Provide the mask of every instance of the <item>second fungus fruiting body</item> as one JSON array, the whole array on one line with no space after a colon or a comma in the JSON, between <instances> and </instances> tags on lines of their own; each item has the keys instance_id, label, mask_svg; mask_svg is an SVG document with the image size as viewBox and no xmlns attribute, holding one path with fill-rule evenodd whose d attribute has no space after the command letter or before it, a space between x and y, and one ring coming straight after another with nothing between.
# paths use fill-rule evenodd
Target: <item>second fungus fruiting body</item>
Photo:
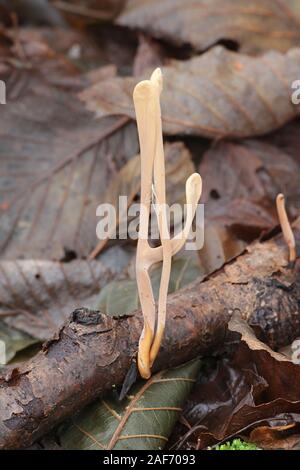
<instances>
[{"instance_id":1,"label":"second fungus fruiting body","mask_svg":"<svg viewBox=\"0 0 300 470\"><path fill-rule=\"evenodd\" d=\"M294 235L286 212L284 195L280 193L277 195L276 202L278 216L282 231L284 239L288 247L289 251L289 262L294 263L297 257L296 252L296 245Z\"/></svg>"}]
</instances>

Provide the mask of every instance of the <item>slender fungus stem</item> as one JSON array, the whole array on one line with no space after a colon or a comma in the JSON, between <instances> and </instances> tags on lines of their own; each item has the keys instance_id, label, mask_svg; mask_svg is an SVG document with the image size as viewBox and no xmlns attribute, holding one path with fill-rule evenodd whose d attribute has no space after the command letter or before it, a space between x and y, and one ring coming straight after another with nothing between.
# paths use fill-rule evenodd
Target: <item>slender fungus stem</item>
<instances>
[{"instance_id":1,"label":"slender fungus stem","mask_svg":"<svg viewBox=\"0 0 300 470\"><path fill-rule=\"evenodd\" d=\"M140 143L141 163L141 196L140 225L136 261L136 273L139 296L144 319L144 324L139 343L138 358L138 366L141 377L148 379L151 375L151 368L159 351L165 328L167 296L171 267L172 256L183 247L189 234L190 230L202 189L202 183L200 175L195 173L189 177L186 183L187 214L183 230L174 239L170 238L167 213L166 198L165 165L162 132L160 101L160 96L162 89L162 75L160 69L156 69L149 80L143 81L136 85L133 95ZM154 248L150 247L148 239L149 222L152 194L155 194L155 207L158 223L161 245ZM162 260L162 271L159 293L157 319L155 304L149 271L153 265Z\"/></svg>"},{"instance_id":2,"label":"slender fungus stem","mask_svg":"<svg viewBox=\"0 0 300 470\"><path fill-rule=\"evenodd\" d=\"M162 77L160 69L156 69L151 76L151 80L155 90L156 114L155 116L156 120L155 124L156 128L156 149L154 161L154 185L156 197L158 225L160 236L163 255L163 260L161 279L159 293L157 321L157 326L152 346L150 352L150 365L151 367L157 355L161 342L163 336L166 318L166 308L168 288L171 269L172 253L172 248L170 238L168 222L166 202L165 175L165 164L163 144L161 116L160 100L160 96L162 89Z\"/></svg>"},{"instance_id":3,"label":"slender fungus stem","mask_svg":"<svg viewBox=\"0 0 300 470\"><path fill-rule=\"evenodd\" d=\"M140 145L141 161L141 203L140 214L139 237L137 248L136 265L136 273L139 296L144 319L144 326L139 342L138 365L141 376L145 378L149 378L151 374L149 352L154 337L155 319L155 303L149 273L148 271L151 265L151 259L148 259L150 248L148 241L148 235L150 211L150 207L152 196L152 175L156 143L156 137L154 124L155 108L155 104L152 84L148 81L142 81L135 88L133 96L136 114Z\"/></svg>"},{"instance_id":4,"label":"slender fungus stem","mask_svg":"<svg viewBox=\"0 0 300 470\"><path fill-rule=\"evenodd\" d=\"M294 235L286 212L285 203L285 196L281 193L277 195L276 202L277 209L279 220L281 227L284 239L289 249L289 262L293 264L296 260L297 255L296 254L296 247Z\"/></svg>"}]
</instances>

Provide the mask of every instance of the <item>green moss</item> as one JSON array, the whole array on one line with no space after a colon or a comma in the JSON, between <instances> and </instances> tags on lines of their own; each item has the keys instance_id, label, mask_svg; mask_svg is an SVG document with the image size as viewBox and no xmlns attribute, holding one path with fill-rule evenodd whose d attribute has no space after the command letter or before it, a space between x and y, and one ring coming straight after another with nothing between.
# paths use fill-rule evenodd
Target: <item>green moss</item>
<instances>
[{"instance_id":1,"label":"green moss","mask_svg":"<svg viewBox=\"0 0 300 470\"><path fill-rule=\"evenodd\" d=\"M249 443L242 441L239 439L235 439L231 442L227 442L223 444L216 446L215 450L257 450L259 449L255 444Z\"/></svg>"}]
</instances>

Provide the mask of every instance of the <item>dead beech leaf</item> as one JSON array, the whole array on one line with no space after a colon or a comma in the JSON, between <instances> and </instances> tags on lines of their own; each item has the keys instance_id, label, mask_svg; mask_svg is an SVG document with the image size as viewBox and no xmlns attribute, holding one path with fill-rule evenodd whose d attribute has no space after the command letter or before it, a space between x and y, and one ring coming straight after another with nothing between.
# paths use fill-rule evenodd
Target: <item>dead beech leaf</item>
<instances>
[{"instance_id":1,"label":"dead beech leaf","mask_svg":"<svg viewBox=\"0 0 300 470\"><path fill-rule=\"evenodd\" d=\"M164 448L186 398L192 389L200 369L201 364L200 360L194 360L179 367L158 373L145 382L141 382L135 386L128 397L121 403L112 395L96 401L87 407L74 417L71 423L66 423L59 431L59 440L64 449L103 450L158 450Z\"/></svg>"},{"instance_id":2,"label":"dead beech leaf","mask_svg":"<svg viewBox=\"0 0 300 470\"><path fill-rule=\"evenodd\" d=\"M76 25L83 25L87 22L96 21L110 21L120 13L127 0L88 0L83 2L80 0L51 0L51 3L72 23Z\"/></svg>"},{"instance_id":3,"label":"dead beech leaf","mask_svg":"<svg viewBox=\"0 0 300 470\"><path fill-rule=\"evenodd\" d=\"M48 1L42 0L1 0L0 11L0 17L3 15L6 24L12 25L12 15L15 14L18 16L18 21L31 24L44 25L50 25L53 27L65 27L66 25L60 14L52 7Z\"/></svg>"},{"instance_id":4,"label":"dead beech leaf","mask_svg":"<svg viewBox=\"0 0 300 470\"><path fill-rule=\"evenodd\" d=\"M237 236L250 240L258 236L264 230L274 227L278 222L278 217L276 212L275 201L277 195L280 191L287 197L289 213L293 216L298 216L300 205L300 161L298 162L291 156L279 148L263 140L243 140L241 143L221 142L214 145L205 153L198 170L206 183L203 189L202 200L205 204L206 219L218 225L230 227Z\"/></svg>"},{"instance_id":5,"label":"dead beech leaf","mask_svg":"<svg viewBox=\"0 0 300 470\"><path fill-rule=\"evenodd\" d=\"M138 149L136 129L134 124L128 124L128 118L115 117L95 122L92 114L86 111L73 91L83 84L74 65L62 54L55 53L48 43L32 32L20 36L24 57L20 53L15 43L11 44L19 68L12 66L6 79L9 105L1 107L0 126L1 147L0 152L1 171L0 180L0 221L1 225L0 242L0 254L7 259L22 257L41 259L63 259L65 250L81 257L87 256L96 243L96 207L101 203L107 182Z\"/></svg>"},{"instance_id":6,"label":"dead beech leaf","mask_svg":"<svg viewBox=\"0 0 300 470\"><path fill-rule=\"evenodd\" d=\"M164 79L164 89L161 98L163 127L165 134L183 134L200 135L213 138L229 136L243 137L263 134L278 128L299 114L300 107L292 104L290 84L300 75L300 49L294 49L284 54L272 51L260 57L252 58L248 56L234 53L218 46L202 55L183 62L173 61L172 65L163 67ZM126 115L134 118L132 99L133 87L142 78L118 78L104 81L85 90L80 95L90 109L99 117L116 114Z\"/></svg>"},{"instance_id":7,"label":"dead beech leaf","mask_svg":"<svg viewBox=\"0 0 300 470\"><path fill-rule=\"evenodd\" d=\"M228 142L221 142L212 146L205 154L199 168L207 180L207 183L203 189L203 199L206 203L210 199L222 199L227 198L231 200L235 197L240 198L248 198L252 200L261 202L265 198L273 201L279 191L284 192L287 196L300 195L300 191L299 187L300 177L299 164L286 152L275 146L262 140L250 139L238 143Z\"/></svg>"},{"instance_id":8,"label":"dead beech leaf","mask_svg":"<svg viewBox=\"0 0 300 470\"><path fill-rule=\"evenodd\" d=\"M250 431L260 426L289 426L291 430L295 423L300 423L300 404L299 395L300 373L300 365L292 362L281 354L274 351L256 337L252 329L237 314L229 321L229 334L227 340L227 347L221 358L210 361L186 403L183 415L190 428L188 432L183 432L184 437L176 441L176 434L172 437L175 447L196 446L200 448L230 439L237 435L248 436Z\"/></svg>"},{"instance_id":9,"label":"dead beech leaf","mask_svg":"<svg viewBox=\"0 0 300 470\"><path fill-rule=\"evenodd\" d=\"M39 340L49 339L63 324L73 310L82 305L92 308L96 306L99 292L109 281L118 276L122 267L121 255L118 251L118 266L107 266L101 261L94 261L76 260L66 263L41 260L0 261L0 316L6 324L26 333Z\"/></svg>"},{"instance_id":10,"label":"dead beech leaf","mask_svg":"<svg viewBox=\"0 0 300 470\"><path fill-rule=\"evenodd\" d=\"M37 48L41 49L42 43L45 52L47 48L56 61L64 61L64 68L68 63L77 69L77 72L88 71L96 72L100 74L102 66L113 67L111 63L107 60L105 47L101 43L101 47L97 40L85 32L69 28L30 27L20 29L18 37L27 54L28 44L31 44L30 49ZM39 71L44 73L44 67L39 66ZM44 58L49 61L49 55Z\"/></svg>"},{"instance_id":11,"label":"dead beech leaf","mask_svg":"<svg viewBox=\"0 0 300 470\"><path fill-rule=\"evenodd\" d=\"M165 57L166 53L160 44L152 39L141 34L139 36L139 42L138 46L134 60L133 69L133 76L140 76L146 71L150 69L154 69L163 65L166 59Z\"/></svg>"},{"instance_id":12,"label":"dead beech leaf","mask_svg":"<svg viewBox=\"0 0 300 470\"><path fill-rule=\"evenodd\" d=\"M7 85L9 98L10 103L20 98L28 88L32 88L38 78L46 83L66 88L70 90L75 89L81 89L80 84L80 80L79 69L71 60L66 51L55 49L51 44L56 42L56 38L61 30L59 29L49 37L43 34L45 29L29 28L20 30L17 37L12 29L5 29L6 44L5 59L10 68L9 74L4 78ZM1 53L0 62L3 57Z\"/></svg>"},{"instance_id":13,"label":"dead beech leaf","mask_svg":"<svg viewBox=\"0 0 300 470\"><path fill-rule=\"evenodd\" d=\"M197 50L205 50L221 40L227 40L236 42L238 47L244 52L255 53L272 49L276 49L283 52L296 45L300 44L300 8L298 0L256 0L249 2L242 2L234 0L176 0L128 0L125 9L116 22L121 25L142 30L155 37L164 39L178 45L184 45L189 44Z\"/></svg>"},{"instance_id":14,"label":"dead beech leaf","mask_svg":"<svg viewBox=\"0 0 300 470\"><path fill-rule=\"evenodd\" d=\"M300 138L300 120L297 119L287 124L280 129L273 133L263 138L265 142L277 147L279 149L286 154L292 157L296 161L299 166L300 162L300 156L299 152Z\"/></svg>"},{"instance_id":15,"label":"dead beech leaf","mask_svg":"<svg viewBox=\"0 0 300 470\"><path fill-rule=\"evenodd\" d=\"M36 84L33 94L29 92L24 98L6 107L1 114L1 147L0 151L1 171L1 187L0 200L2 209L0 213L1 227L0 244L2 257L13 258L24 255L28 258L48 258L61 259L64 255L64 248L75 251L79 256L87 256L96 243L96 208L101 202L107 180L137 151L137 142L136 131L134 125L125 126L126 122L119 118L94 124L91 116L82 110L75 97L67 93ZM39 126L35 124L39 118Z\"/></svg>"},{"instance_id":16,"label":"dead beech leaf","mask_svg":"<svg viewBox=\"0 0 300 470\"><path fill-rule=\"evenodd\" d=\"M222 227L229 227L235 235L241 239L249 242L257 238L264 230L272 228L277 225L278 221L276 217L273 213L273 208L266 208L258 203L244 198L237 199L230 201L220 201L220 203L207 204L206 209L209 216L214 223Z\"/></svg>"}]
</instances>

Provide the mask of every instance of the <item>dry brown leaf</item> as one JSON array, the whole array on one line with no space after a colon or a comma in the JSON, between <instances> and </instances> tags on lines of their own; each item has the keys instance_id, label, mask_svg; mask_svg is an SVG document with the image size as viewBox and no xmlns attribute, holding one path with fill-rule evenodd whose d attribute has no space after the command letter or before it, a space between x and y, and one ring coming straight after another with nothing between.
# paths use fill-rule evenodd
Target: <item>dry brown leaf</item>
<instances>
[{"instance_id":1,"label":"dry brown leaf","mask_svg":"<svg viewBox=\"0 0 300 470\"><path fill-rule=\"evenodd\" d=\"M231 227L236 235L248 241L260 235L262 231L274 227L278 222L278 217L276 211L275 200L278 193L282 192L287 197L289 214L293 217L298 215L300 207L300 163L284 151L265 140L244 140L240 143L222 142L213 145L204 155L198 170L205 182L203 190L202 200L205 204L205 211L206 219L220 226ZM296 144L293 152L297 151Z\"/></svg>"},{"instance_id":2,"label":"dry brown leaf","mask_svg":"<svg viewBox=\"0 0 300 470\"><path fill-rule=\"evenodd\" d=\"M197 386L187 402L183 416L190 427L189 432L183 432L184 438L177 441L175 445L180 447L189 446L203 448L214 443L230 439L237 435L247 435L254 428L261 426L284 426L293 429L295 423L300 423L300 403L299 399L300 365L292 362L285 356L274 351L268 346L257 338L248 324L241 319L239 314L234 314L228 325L229 329L227 348L220 359L208 362L207 370L203 372ZM289 439L285 445L295 444L295 439ZM262 440L256 439L257 445L262 445ZM178 436L174 434L173 440L174 444ZM252 433L249 439L252 442ZM288 323L284 326L288 329Z\"/></svg>"},{"instance_id":3,"label":"dry brown leaf","mask_svg":"<svg viewBox=\"0 0 300 470\"><path fill-rule=\"evenodd\" d=\"M140 29L155 37L164 39L178 45L184 45L189 44L197 50L204 50L220 41L233 41L243 52L252 53L274 49L284 52L295 45L300 45L300 6L298 0L255 0L251 2L232 0L172 0L129 0L124 11L117 20L118 24L132 28Z\"/></svg>"},{"instance_id":4,"label":"dry brown leaf","mask_svg":"<svg viewBox=\"0 0 300 470\"><path fill-rule=\"evenodd\" d=\"M116 66L121 75L126 75L131 74L133 63L135 59L137 43L136 35L129 32L125 36L123 29L119 27L113 27L105 23L96 26L92 26L88 29L60 28L24 28L20 29L19 36L21 40L34 37L45 42L56 52L64 56L69 61L76 65L82 71L90 70L93 73L101 73L101 69L105 66Z\"/></svg>"},{"instance_id":5,"label":"dry brown leaf","mask_svg":"<svg viewBox=\"0 0 300 470\"><path fill-rule=\"evenodd\" d=\"M288 121L299 115L300 107L291 103L291 84L300 74L300 49L294 49L285 54L272 51L261 57L254 58L244 55L233 53L219 46L198 57L182 62L173 61L172 65L163 68L164 78L164 90L162 94L162 116L164 132L168 134L185 134L200 135L214 138L229 136L243 137L263 134L278 128ZM98 117L119 114L135 117L132 101L132 92L135 85L142 77L137 78L117 78L99 83L81 93L81 97L86 103L88 108L96 113Z\"/></svg>"},{"instance_id":6,"label":"dry brown leaf","mask_svg":"<svg viewBox=\"0 0 300 470\"><path fill-rule=\"evenodd\" d=\"M154 69L163 65L165 61L165 52L160 44L152 39L140 34L139 37L139 44L136 53L133 66L133 76L140 76L146 71L150 69Z\"/></svg>"},{"instance_id":7,"label":"dry brown leaf","mask_svg":"<svg viewBox=\"0 0 300 470\"><path fill-rule=\"evenodd\" d=\"M119 277L121 271L129 260L127 256L122 257L122 251L116 249L117 262L115 264L96 261L75 260L69 263L65 263L42 260L32 260L0 261L0 316L7 324L40 340L49 339L62 325L69 316L71 311L80 305L89 306L93 308L97 306L99 293L108 282ZM113 258L114 254L110 252L110 257Z\"/></svg>"},{"instance_id":8,"label":"dry brown leaf","mask_svg":"<svg viewBox=\"0 0 300 470\"><path fill-rule=\"evenodd\" d=\"M300 439L299 428L299 424L297 427L295 422L290 424L279 426L260 426L256 428L250 433L249 440L254 443L259 447L265 449L271 450L278 449L291 450L297 447L299 450Z\"/></svg>"},{"instance_id":9,"label":"dry brown leaf","mask_svg":"<svg viewBox=\"0 0 300 470\"><path fill-rule=\"evenodd\" d=\"M47 40L41 31L36 29L21 29L16 32L14 29L7 29L3 31L3 46L0 50L0 62L6 65L7 69L1 77L6 83L9 103L18 99L27 88L33 87L34 79L37 80L37 77L50 84L64 86L70 89L74 88L76 90L81 89L79 78L79 70L68 58L66 54L54 49L50 45L51 39Z\"/></svg>"},{"instance_id":10,"label":"dry brown leaf","mask_svg":"<svg viewBox=\"0 0 300 470\"><path fill-rule=\"evenodd\" d=\"M99 67L107 66L111 64L106 55L106 48L101 39L96 38L86 32L69 28L60 28L40 27L36 28L30 27L20 29L18 36L18 41L25 45L29 43L42 44L46 45L52 54L55 54L56 62L59 56L63 60L65 65L69 62L81 71L85 71L94 70ZM44 69L40 67L40 73ZM47 60L50 61L48 56Z\"/></svg>"},{"instance_id":11,"label":"dry brown leaf","mask_svg":"<svg viewBox=\"0 0 300 470\"><path fill-rule=\"evenodd\" d=\"M126 123L123 118L119 118L91 125L91 116L83 113L73 97L43 86L35 86L34 95L28 93L26 98L5 109L1 116L1 144L0 156L2 173L1 208L1 255L7 258L24 257L59 259L63 258L65 249L73 252L80 256L87 256L96 243L96 208L102 199L107 181L127 159L136 153L137 149L136 129L131 125L124 127ZM39 126L36 125L36 119L40 119Z\"/></svg>"},{"instance_id":12,"label":"dry brown leaf","mask_svg":"<svg viewBox=\"0 0 300 470\"><path fill-rule=\"evenodd\" d=\"M71 63L63 56L58 56L47 44L32 33L21 37L23 55L18 59L19 49L15 52L19 65L18 69L12 66L7 78L7 91L10 104L1 108L1 124L0 135L1 139L0 158L1 166L0 219L1 223L0 246L1 255L9 260L20 257L40 259L48 258L57 260L63 258L65 249L79 256L87 256L96 243L96 207L101 203L107 182L138 149L136 129L134 124L128 124L128 119L123 117L106 119L96 122L91 113L87 112L72 90L72 85L79 86L78 74Z\"/></svg>"},{"instance_id":13,"label":"dry brown leaf","mask_svg":"<svg viewBox=\"0 0 300 470\"><path fill-rule=\"evenodd\" d=\"M251 327L246 321L242 321L239 314L234 314L230 320L228 325L229 331L233 331L241 335L241 340L245 342L251 351L262 351L266 352L274 359L279 362L283 361L290 362L286 356L278 352L274 351L266 344L260 340L256 337ZM297 315L297 312L294 314ZM300 374L300 367L299 372Z\"/></svg>"},{"instance_id":14,"label":"dry brown leaf","mask_svg":"<svg viewBox=\"0 0 300 470\"><path fill-rule=\"evenodd\" d=\"M14 24L13 14L17 15L18 21L22 23L42 25L50 25L54 27L65 27L66 25L59 12L52 7L47 0L1 0L0 11L1 20L4 20L5 24L10 25Z\"/></svg>"},{"instance_id":15,"label":"dry brown leaf","mask_svg":"<svg viewBox=\"0 0 300 470\"><path fill-rule=\"evenodd\" d=\"M274 145L286 154L290 155L300 166L300 155L299 151L300 141L300 120L297 119L287 124L280 129L273 133L268 136L264 137L263 140L272 145Z\"/></svg>"},{"instance_id":16,"label":"dry brown leaf","mask_svg":"<svg viewBox=\"0 0 300 470\"><path fill-rule=\"evenodd\" d=\"M50 0L54 7L56 7L61 13L65 15L67 19L76 26L85 24L86 22L95 21L110 21L120 13L127 0L54 0Z\"/></svg>"}]
</instances>

